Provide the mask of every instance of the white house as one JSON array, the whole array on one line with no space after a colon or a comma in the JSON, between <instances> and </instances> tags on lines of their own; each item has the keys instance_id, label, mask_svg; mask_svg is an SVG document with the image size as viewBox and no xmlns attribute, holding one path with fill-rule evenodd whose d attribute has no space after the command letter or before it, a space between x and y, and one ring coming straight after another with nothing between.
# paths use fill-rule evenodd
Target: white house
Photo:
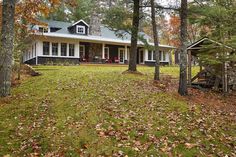
<instances>
[{"instance_id":1,"label":"white house","mask_svg":"<svg viewBox=\"0 0 236 157\"><path fill-rule=\"evenodd\" d=\"M30 48L23 56L23 61L26 63L35 65L42 64L46 64L50 62L69 62L74 64L78 64L84 62L110 63L127 64L129 61L129 54L131 42L131 37L129 34L125 34L122 38L117 36L114 31L109 30L106 26L101 26L101 36L89 35L89 25L82 20L75 23L71 23L56 21L44 21L42 22L47 23L47 27L43 26L34 26L33 29L37 31L34 34L34 39ZM150 51L144 48L144 44L140 41L138 42L137 63L139 64L154 65L155 61L155 55L153 51ZM167 45L160 45L160 60L161 64L169 64L170 58L170 52L175 48ZM147 40L150 45L154 45L150 41L150 37L143 33L138 33L141 35Z\"/></svg>"}]
</instances>

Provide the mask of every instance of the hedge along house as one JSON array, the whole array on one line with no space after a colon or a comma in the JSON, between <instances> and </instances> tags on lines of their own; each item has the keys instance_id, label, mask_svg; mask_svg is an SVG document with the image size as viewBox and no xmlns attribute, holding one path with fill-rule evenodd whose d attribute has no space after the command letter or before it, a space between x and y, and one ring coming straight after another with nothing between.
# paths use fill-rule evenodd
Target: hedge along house
<instances>
[{"instance_id":1,"label":"hedge along house","mask_svg":"<svg viewBox=\"0 0 236 157\"><path fill-rule=\"evenodd\" d=\"M84 62L95 63L110 63L127 64L129 61L129 57L131 41L131 37L129 34L125 34L121 39L115 33L104 26L100 26L101 30L100 35L94 35L89 33L90 26L82 20L79 21L72 24L64 22L56 21L42 21L47 24L47 27L38 25L33 27L34 31L34 40L28 52L24 52L23 59L24 63L35 65L42 64L55 63L63 63L67 62L71 64L79 64ZM155 65L155 56L154 52L144 48L144 44L140 41L138 43L137 62L138 64ZM171 51L176 48L166 45L160 45L160 63L165 65L170 63L171 59ZM150 42L150 37L144 33L138 33L145 38L150 45L155 45Z\"/></svg>"}]
</instances>

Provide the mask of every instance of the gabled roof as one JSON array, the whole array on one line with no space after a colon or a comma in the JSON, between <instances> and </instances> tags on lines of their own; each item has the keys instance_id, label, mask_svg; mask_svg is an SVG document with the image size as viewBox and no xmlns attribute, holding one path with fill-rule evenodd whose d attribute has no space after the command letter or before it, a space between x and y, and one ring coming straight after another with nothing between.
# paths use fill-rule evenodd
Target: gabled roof
<instances>
[{"instance_id":1,"label":"gabled roof","mask_svg":"<svg viewBox=\"0 0 236 157\"><path fill-rule=\"evenodd\" d=\"M89 26L84 20L80 20L71 25L74 26L79 23L82 22L87 26L89 27Z\"/></svg>"},{"instance_id":2,"label":"gabled roof","mask_svg":"<svg viewBox=\"0 0 236 157\"><path fill-rule=\"evenodd\" d=\"M44 36L51 37L65 38L76 39L87 41L91 41L100 42L104 41L105 42L121 44L130 44L131 42L131 35L127 33L122 36L123 37L118 37L115 32L111 30L105 26L100 26L101 28L101 36L88 35L84 35L72 34L69 32L68 27L71 27L82 21L83 22L87 25L83 20L80 20L73 24L72 24L68 22L55 21L47 20L42 20L42 22L47 23L49 27L61 28L61 29L55 32L43 33ZM148 41L150 41L151 37L150 37L146 34L142 32L139 32L139 35L142 35ZM167 45L160 45L160 47L174 49L175 47ZM42 35L42 33L36 33L36 35ZM150 45L154 45L154 44L149 42ZM142 44L142 42L139 42L139 44Z\"/></svg>"},{"instance_id":3,"label":"gabled roof","mask_svg":"<svg viewBox=\"0 0 236 157\"><path fill-rule=\"evenodd\" d=\"M203 38L193 43L186 48L189 49L190 49L194 47L204 41L210 39L206 37Z\"/></svg>"},{"instance_id":4,"label":"gabled roof","mask_svg":"<svg viewBox=\"0 0 236 157\"><path fill-rule=\"evenodd\" d=\"M186 48L189 50L190 50L194 48L196 46L204 42L205 41L211 41L209 42L214 43L218 45L223 45L227 48L234 50L232 47L228 46L213 40L208 38L209 37L205 37L193 43Z\"/></svg>"}]
</instances>

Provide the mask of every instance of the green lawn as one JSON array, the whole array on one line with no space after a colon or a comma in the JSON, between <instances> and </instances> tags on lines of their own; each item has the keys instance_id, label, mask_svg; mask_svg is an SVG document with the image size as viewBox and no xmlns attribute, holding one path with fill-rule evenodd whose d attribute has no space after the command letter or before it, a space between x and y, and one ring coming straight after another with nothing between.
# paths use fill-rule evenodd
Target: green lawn
<instances>
[{"instance_id":1,"label":"green lawn","mask_svg":"<svg viewBox=\"0 0 236 157\"><path fill-rule=\"evenodd\" d=\"M211 156L235 156L236 138L236 124L230 115L209 111L199 105L194 105L186 100L174 96L173 92L166 92L153 85L153 68L141 66L138 70L146 75L140 75L122 74L122 72L128 68L123 66L113 67L94 66L60 67L41 66L35 68L43 74L42 76L30 78L17 87L12 89L12 97L0 100L0 156L6 155L15 156L90 156L152 156ZM178 77L178 67L163 67L160 71L164 74L168 74ZM196 66L194 73L199 69Z\"/></svg>"}]
</instances>

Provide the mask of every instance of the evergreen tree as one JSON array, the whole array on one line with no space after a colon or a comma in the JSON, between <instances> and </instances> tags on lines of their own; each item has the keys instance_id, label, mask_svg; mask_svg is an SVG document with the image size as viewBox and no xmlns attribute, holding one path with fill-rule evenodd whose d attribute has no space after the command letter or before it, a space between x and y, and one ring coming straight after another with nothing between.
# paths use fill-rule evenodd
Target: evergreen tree
<instances>
[{"instance_id":1,"label":"evergreen tree","mask_svg":"<svg viewBox=\"0 0 236 157\"><path fill-rule=\"evenodd\" d=\"M140 11L139 7L140 9L140 2L141 1L137 0L132 1L134 2L133 9L133 19L131 33L131 48L130 55L129 66L128 71L132 71L133 72L137 71L137 46L138 38L139 24L140 16L139 16Z\"/></svg>"},{"instance_id":2,"label":"evergreen tree","mask_svg":"<svg viewBox=\"0 0 236 157\"><path fill-rule=\"evenodd\" d=\"M154 80L160 80L160 67L159 52L159 41L157 27L156 20L156 16L154 15L156 15L155 11L154 0L151 0L151 16L152 20L153 34L154 41L155 47L155 56L156 60L155 65L155 69Z\"/></svg>"},{"instance_id":3,"label":"evergreen tree","mask_svg":"<svg viewBox=\"0 0 236 157\"><path fill-rule=\"evenodd\" d=\"M235 26L236 20L236 2L231 0L219 0L215 1L212 0L208 1L202 1L205 3L192 3L190 7L191 17L190 15L190 20L201 26L208 27L208 36L219 43L211 42L206 44L201 50L198 56L201 63L205 66L211 66L211 73L222 80L223 84L223 91L228 92L227 82L227 78L225 74L226 66L229 62L236 61L235 55L232 55L232 52L235 51L236 25Z\"/></svg>"},{"instance_id":4,"label":"evergreen tree","mask_svg":"<svg viewBox=\"0 0 236 157\"><path fill-rule=\"evenodd\" d=\"M1 40L0 59L0 97L4 97L10 94L11 80L12 63L13 59L13 50L14 30L14 23L15 9L15 5L16 1L14 0L3 0L2 8L3 6L2 13L2 23Z\"/></svg>"},{"instance_id":5,"label":"evergreen tree","mask_svg":"<svg viewBox=\"0 0 236 157\"><path fill-rule=\"evenodd\" d=\"M181 21L180 30L181 28L180 33L181 44L180 49L180 70L179 87L179 91L178 89L179 94L183 96L188 94L187 87L187 44L188 46L187 37L187 9L188 3L187 5L187 0L181 0L181 4L180 17Z\"/></svg>"}]
</instances>

